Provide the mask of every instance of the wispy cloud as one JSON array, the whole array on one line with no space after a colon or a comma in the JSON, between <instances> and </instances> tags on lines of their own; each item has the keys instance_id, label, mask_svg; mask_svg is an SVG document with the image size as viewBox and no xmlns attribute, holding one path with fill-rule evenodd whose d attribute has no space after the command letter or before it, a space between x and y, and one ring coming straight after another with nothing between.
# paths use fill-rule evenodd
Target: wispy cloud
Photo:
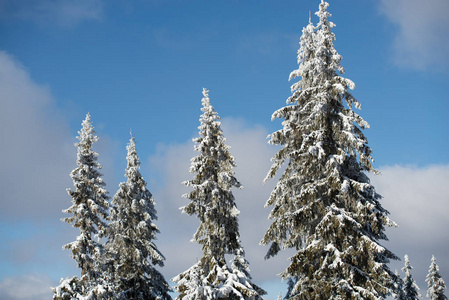
<instances>
[{"instance_id":1,"label":"wispy cloud","mask_svg":"<svg viewBox=\"0 0 449 300\"><path fill-rule=\"evenodd\" d=\"M76 132L71 132L66 116L56 108L56 103L49 88L35 83L24 66L8 53L0 51L0 115L0 137L3 145L0 149L0 199L2 206L0 213L1 221L21 219L31 221L44 220L49 216L58 219L62 215L61 210L67 208L70 204L70 198L64 189L73 187L72 181L69 175L71 171L76 165L76 147L74 147ZM112 163L118 144L106 136L101 136L99 142L94 149L100 153L99 162L105 166L103 170L109 183L114 167ZM79 120L80 128L84 113ZM95 127L95 116L93 117Z\"/></svg>"},{"instance_id":2,"label":"wispy cloud","mask_svg":"<svg viewBox=\"0 0 449 300\"><path fill-rule=\"evenodd\" d=\"M41 300L49 299L52 295L52 290L51 292L50 286L55 284L46 276L42 275L31 274L19 277L7 277L3 279L0 283L0 299L19 300L23 299L26 300L30 299Z\"/></svg>"},{"instance_id":3,"label":"wispy cloud","mask_svg":"<svg viewBox=\"0 0 449 300\"><path fill-rule=\"evenodd\" d=\"M17 19L26 20L41 25L53 25L65 27L72 27L85 20L99 20L102 18L103 10L103 5L102 0L73 0L69 1L49 0L0 0L0 19L6 20L11 19Z\"/></svg>"},{"instance_id":4,"label":"wispy cloud","mask_svg":"<svg viewBox=\"0 0 449 300\"><path fill-rule=\"evenodd\" d=\"M427 70L431 68L436 68L439 70L443 70L449 66L449 58L447 54L449 53L449 19L446 14L449 10L449 1L445 0L380 0L380 10L393 24L397 25L397 31L394 42L395 62L401 66L421 70Z\"/></svg>"},{"instance_id":5,"label":"wispy cloud","mask_svg":"<svg viewBox=\"0 0 449 300\"><path fill-rule=\"evenodd\" d=\"M270 31L254 33L250 35L248 34L242 35L238 38L235 51L239 53L257 52L259 55L266 56L273 55L274 52L278 52L281 49L291 49L292 53L298 49L299 45L298 43L300 35L298 34L291 34L275 31L275 30Z\"/></svg>"},{"instance_id":6,"label":"wispy cloud","mask_svg":"<svg viewBox=\"0 0 449 300\"><path fill-rule=\"evenodd\" d=\"M2 204L1 216L3 220L20 216L36 219L61 213L57 202L67 198L65 191L57 187L63 186L68 187L72 184L68 175L73 165L75 152L69 132L67 124L56 111L50 91L45 87L35 84L30 78L25 68L11 56L4 52L0 52L0 87L1 93L0 100L2 109L0 111L0 135L3 146L0 150L0 197Z\"/></svg>"}]
</instances>

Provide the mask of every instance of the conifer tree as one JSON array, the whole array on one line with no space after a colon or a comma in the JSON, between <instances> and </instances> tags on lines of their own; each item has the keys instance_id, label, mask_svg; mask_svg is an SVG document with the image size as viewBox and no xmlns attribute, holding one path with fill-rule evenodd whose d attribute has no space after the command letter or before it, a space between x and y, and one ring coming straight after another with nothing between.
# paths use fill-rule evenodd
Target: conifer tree
<instances>
[{"instance_id":1,"label":"conifer tree","mask_svg":"<svg viewBox=\"0 0 449 300\"><path fill-rule=\"evenodd\" d=\"M368 123L353 111L354 107L360 109L360 105L350 92L355 86L352 81L339 75L345 73L341 63L342 57L334 48L335 36L332 31L334 24L327 19L331 16L327 11L328 3L322 0L316 15L321 19L316 27L310 23L303 31L298 52L299 68L290 74L290 79L300 77L299 81L292 85L292 95L287 100L287 105L273 113L272 119L283 119L283 128L271 134L269 143L283 147L273 158L273 164L265 180L273 178L285 162L286 167L265 206L273 206L269 217L274 220L260 243L270 245L266 258L272 257L284 248L295 248L297 252L291 259L290 265L280 276L292 280L292 287L287 299L377 299L386 297L392 290L395 277L387 265L391 259L398 259L395 255L380 244L380 240L387 240L384 227L396 225L388 217L388 211L384 209L379 201L381 197L375 190L365 172L376 172L372 165L371 149L361 130L369 127Z\"/></svg>"},{"instance_id":2,"label":"conifer tree","mask_svg":"<svg viewBox=\"0 0 449 300\"><path fill-rule=\"evenodd\" d=\"M428 287L427 296L428 297L432 300L445 300L449 299L445 296L444 292L446 287L444 281L439 273L439 268L437 264L436 265L436 260L434 256L432 256L431 265L430 265L428 274L426 278L426 282L428 283Z\"/></svg>"},{"instance_id":3,"label":"conifer tree","mask_svg":"<svg viewBox=\"0 0 449 300\"><path fill-rule=\"evenodd\" d=\"M266 294L263 290L251 282L251 277L249 273L248 263L244 257L244 252L239 239L238 213L231 187L241 188L241 184L236 179L232 170L235 166L234 159L230 153L221 129L220 118L211 105L207 90L203 89L202 109L203 113L200 119L199 137L192 140L196 143L195 150L200 153L191 160L190 173L195 174L194 178L183 183L194 190L182 196L190 200L190 203L182 207L182 211L190 215L196 215L201 223L192 240L202 245L203 257L189 269L172 279L178 285L174 288L179 294L178 299L261 299L261 295ZM230 268L227 264L225 254L235 255Z\"/></svg>"},{"instance_id":4,"label":"conifer tree","mask_svg":"<svg viewBox=\"0 0 449 300\"><path fill-rule=\"evenodd\" d=\"M404 293L403 286L403 281L400 277L398 272L397 269L395 273L396 279L396 281L394 285L394 297L392 297L396 300L407 300L407 299Z\"/></svg>"},{"instance_id":5,"label":"conifer tree","mask_svg":"<svg viewBox=\"0 0 449 300\"><path fill-rule=\"evenodd\" d=\"M132 135L127 148L127 165L125 173L127 180L119 185L119 189L112 199L111 220L108 232L109 239L107 246L109 257L111 275L116 299L172 299L168 293L171 289L163 276L154 266L163 266L165 258L157 248L153 241L159 230L153 221L157 219L155 204L152 195L145 185L147 185L140 172L140 163L135 144L135 139Z\"/></svg>"},{"instance_id":6,"label":"conifer tree","mask_svg":"<svg viewBox=\"0 0 449 300\"><path fill-rule=\"evenodd\" d=\"M405 255L404 262L405 260L405 266L401 270L405 273L405 277L403 281L403 288L405 296L405 298L409 300L413 300L421 298L421 296L419 293L419 288L416 283L412 276L411 271L413 268L410 263L408 255Z\"/></svg>"},{"instance_id":7,"label":"conifer tree","mask_svg":"<svg viewBox=\"0 0 449 300\"><path fill-rule=\"evenodd\" d=\"M72 253L72 258L77 262L78 266L81 270L81 278L74 277L62 280L60 286L53 289L55 293L54 299L65 299L70 295L76 299L80 297L95 294L99 296L107 291L107 283L104 282L102 277L103 271L103 264L102 257L104 253L103 245L95 238L103 238L106 227L105 221L108 216L108 196L102 176L99 170L103 167L97 162L98 154L92 150L92 145L99 140L93 128L90 114L87 114L85 119L82 123L82 127L78 134L79 143L74 144L78 148L77 157L77 167L72 171L70 175L73 181L75 188L74 190L67 189L68 193L72 198L72 206L62 212L72 215L61 220L79 229L80 233L76 240L63 246L63 249L70 249Z\"/></svg>"}]
</instances>

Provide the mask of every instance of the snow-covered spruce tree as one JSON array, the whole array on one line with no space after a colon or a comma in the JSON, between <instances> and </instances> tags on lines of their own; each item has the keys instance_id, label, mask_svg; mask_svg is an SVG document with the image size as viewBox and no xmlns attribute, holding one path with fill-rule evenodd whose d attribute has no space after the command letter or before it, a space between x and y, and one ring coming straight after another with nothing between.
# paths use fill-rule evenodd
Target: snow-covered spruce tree
<instances>
[{"instance_id":1,"label":"snow-covered spruce tree","mask_svg":"<svg viewBox=\"0 0 449 300\"><path fill-rule=\"evenodd\" d=\"M163 276L154 266L162 266L165 259L154 243L155 235L160 231L152 221L157 219L155 203L145 181L140 172L140 163L136 148L134 137L132 135L127 148L127 165L125 173L127 180L119 185L119 189L112 199L111 220L108 231L109 240L106 246L109 257L109 268L115 299L172 299L168 293L171 289Z\"/></svg>"},{"instance_id":2,"label":"snow-covered spruce tree","mask_svg":"<svg viewBox=\"0 0 449 300\"><path fill-rule=\"evenodd\" d=\"M78 148L77 157L77 166L70 174L76 189L72 190L68 189L68 193L72 198L72 206L62 212L72 215L61 220L79 229L80 233L76 240L63 246L63 249L70 249L72 252L72 258L77 262L78 266L81 270L81 278L75 277L61 280L61 285L53 289L55 294L53 299L69 299L66 297L71 297L76 299L86 296L92 297L95 295L99 298L107 292L107 283L103 281L103 262L102 258L104 254L103 246L96 238L103 237L106 226L105 220L108 216L108 196L102 176L99 170L103 167L97 162L98 154L92 150L92 145L99 140L92 125L90 114L87 114L85 119L82 123L82 128L78 133L78 137L79 142L74 145Z\"/></svg>"},{"instance_id":3,"label":"snow-covered spruce tree","mask_svg":"<svg viewBox=\"0 0 449 300\"><path fill-rule=\"evenodd\" d=\"M421 294L420 296L419 291L420 290L412 276L411 271L413 268L410 263L408 255L405 255L404 259L405 263L405 265L402 269L402 270L405 274L405 278L403 280L403 289L405 296L405 298L409 300L413 300L421 298Z\"/></svg>"},{"instance_id":4,"label":"snow-covered spruce tree","mask_svg":"<svg viewBox=\"0 0 449 300\"><path fill-rule=\"evenodd\" d=\"M274 206L269 217L274 220L260 243L270 245L266 258L274 257L282 248L292 248L297 250L288 267L281 275L284 279L292 279L295 283L287 299L375 299L384 298L392 292L395 276L387 265L391 259L398 259L395 255L380 244L380 240L387 240L384 227L396 225L388 217L389 212L381 206L380 199L365 172L376 172L372 165L371 150L361 130L369 127L368 123L353 111L353 107L360 109L360 103L348 92L355 87L353 81L339 76L345 72L340 63L342 58L334 48L335 35L331 32L334 24L328 20L327 2L322 1L316 14L321 19L315 28L311 23L303 30L298 55L299 68L290 74L290 79L300 77L300 81L292 85L292 96L288 98L286 106L276 111L271 118L284 119L282 129L271 134L269 143L283 147L273 158L273 164L265 180L273 178L285 162L286 167L265 206Z\"/></svg>"},{"instance_id":5,"label":"snow-covered spruce tree","mask_svg":"<svg viewBox=\"0 0 449 300\"><path fill-rule=\"evenodd\" d=\"M239 239L238 214L233 194L231 190L232 186L240 189L241 185L236 179L232 170L235 166L234 159L229 152L229 148L225 143L225 139L222 133L220 119L210 102L207 89L203 89L202 110L204 112L200 119L199 138L192 139L196 144L194 149L200 153L192 159L190 173L195 174L194 178L183 183L194 190L182 196L192 201L181 209L184 213L197 216L201 223L192 240L202 245L203 257L189 269L172 279L178 285L174 288L179 294L178 299L191 300L210 299L260 299L266 292L251 282L251 277L249 273L248 263L244 257L244 252ZM225 255L234 255L231 267L227 266Z\"/></svg>"},{"instance_id":6,"label":"snow-covered spruce tree","mask_svg":"<svg viewBox=\"0 0 449 300\"><path fill-rule=\"evenodd\" d=\"M439 273L439 268L437 264L436 265L436 260L434 256L432 256L431 265L430 265L428 274L426 278L426 282L428 283L428 287L427 296L428 297L432 300L445 300L449 299L445 296L444 292L446 287L444 281Z\"/></svg>"},{"instance_id":7,"label":"snow-covered spruce tree","mask_svg":"<svg viewBox=\"0 0 449 300\"><path fill-rule=\"evenodd\" d=\"M396 277L396 281L394 285L394 289L393 294L394 294L393 299L398 300L407 300L407 299L404 293L403 286L403 280L400 278L399 273L396 269L395 275Z\"/></svg>"}]
</instances>

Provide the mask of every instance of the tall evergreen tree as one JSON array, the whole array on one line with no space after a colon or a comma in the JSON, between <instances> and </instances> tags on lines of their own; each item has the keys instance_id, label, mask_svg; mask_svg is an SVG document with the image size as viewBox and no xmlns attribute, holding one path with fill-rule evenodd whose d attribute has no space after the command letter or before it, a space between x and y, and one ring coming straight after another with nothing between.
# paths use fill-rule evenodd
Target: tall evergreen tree
<instances>
[{"instance_id":1,"label":"tall evergreen tree","mask_svg":"<svg viewBox=\"0 0 449 300\"><path fill-rule=\"evenodd\" d=\"M405 255L404 262L405 260L405 265L402 269L403 272L405 272L405 277L403 281L403 288L405 296L405 298L409 300L413 300L421 298L421 296L419 293L419 288L412 276L411 271L413 268L410 263L408 255Z\"/></svg>"},{"instance_id":2,"label":"tall evergreen tree","mask_svg":"<svg viewBox=\"0 0 449 300\"><path fill-rule=\"evenodd\" d=\"M132 135L127 148L127 167L125 173L127 181L120 184L119 189L112 199L111 222L109 226L107 249L110 256L111 280L113 282L115 297L119 299L172 299L168 293L171 289L163 276L154 266L162 266L165 259L154 243L155 235L160 231L152 221L157 219L155 203L145 181L140 172L140 163L135 144L135 140Z\"/></svg>"},{"instance_id":3,"label":"tall evergreen tree","mask_svg":"<svg viewBox=\"0 0 449 300\"><path fill-rule=\"evenodd\" d=\"M266 258L274 256L283 248L293 248L297 250L288 267L281 275L285 279L292 279L293 287L287 297L291 299L377 299L386 297L392 290L395 277L387 265L391 259L398 259L395 255L380 244L380 240L387 240L384 227L396 225L388 217L388 212L380 204L381 197L375 190L365 172L376 172L372 165L371 150L361 130L370 127L352 108L360 109L360 105L350 92L355 86L352 81L339 75L345 73L341 63L342 58L334 48L335 36L332 31L334 24L327 19L331 16L327 11L328 3L322 0L316 15L321 19L315 28L310 22L303 32L298 53L299 68L290 74L290 79L300 77L300 81L292 85L292 95L287 100L287 105L274 113L272 119L278 118L283 119L283 128L270 135L270 143L284 147L273 158L273 164L265 180L274 177L284 163L288 164L265 205L273 207L269 217L274 220L260 243L270 245Z\"/></svg>"},{"instance_id":4,"label":"tall evergreen tree","mask_svg":"<svg viewBox=\"0 0 449 300\"><path fill-rule=\"evenodd\" d=\"M428 287L427 296L428 297L432 300L445 300L449 299L445 296L444 292L446 287L444 281L439 273L439 268L437 264L436 265L436 260L434 256L432 256L431 265L430 265L428 274L426 278L426 282L428 283Z\"/></svg>"},{"instance_id":5,"label":"tall evergreen tree","mask_svg":"<svg viewBox=\"0 0 449 300\"><path fill-rule=\"evenodd\" d=\"M64 299L65 295L71 295L75 297L96 293L96 294L105 292L102 286L103 263L102 258L104 252L103 245L95 238L101 238L104 234L106 226L105 220L108 216L108 196L102 176L99 170L103 167L97 162L98 154L92 150L92 145L99 140L93 128L90 114L87 114L85 119L82 123L82 127L78 134L79 143L74 144L78 148L77 157L77 167L72 171L70 175L73 180L75 188L74 190L67 189L68 193L72 198L72 206L62 212L72 215L61 220L70 224L79 229L80 233L76 240L63 246L63 249L70 249L72 252L72 258L77 262L78 266L81 270L81 278L74 277L62 280L60 286L54 289L55 294L53 299Z\"/></svg>"},{"instance_id":6,"label":"tall evergreen tree","mask_svg":"<svg viewBox=\"0 0 449 300\"><path fill-rule=\"evenodd\" d=\"M178 285L174 288L179 294L178 299L260 299L265 292L250 281L251 277L249 273L248 263L244 257L244 252L239 239L238 212L231 187L241 188L241 184L236 179L232 170L235 166L234 159L229 152L229 148L226 144L221 128L220 118L211 105L207 90L203 89L202 109L203 113L200 119L199 136L193 140L196 144L194 149L200 153L192 159L190 173L195 174L194 178L183 183L194 190L182 196L190 200L190 203L182 207L182 211L190 215L196 215L201 223L192 240L202 245L203 255L200 261L184 272L172 279ZM225 255L234 255L231 267L227 266Z\"/></svg>"}]
</instances>

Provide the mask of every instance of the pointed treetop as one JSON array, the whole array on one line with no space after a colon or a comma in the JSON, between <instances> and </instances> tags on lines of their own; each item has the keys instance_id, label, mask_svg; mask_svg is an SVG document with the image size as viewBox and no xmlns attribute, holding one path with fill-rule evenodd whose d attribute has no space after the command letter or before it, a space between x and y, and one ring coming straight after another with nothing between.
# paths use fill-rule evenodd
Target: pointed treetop
<instances>
[{"instance_id":1,"label":"pointed treetop","mask_svg":"<svg viewBox=\"0 0 449 300\"><path fill-rule=\"evenodd\" d=\"M208 90L205 88L204 87L202 93L204 97L202 99L202 104L204 107L208 107L211 106L210 100L209 97L209 90Z\"/></svg>"},{"instance_id":2,"label":"pointed treetop","mask_svg":"<svg viewBox=\"0 0 449 300\"><path fill-rule=\"evenodd\" d=\"M130 129L130 142L127 148L131 147L135 147L135 138L133 134L132 129Z\"/></svg>"},{"instance_id":3,"label":"pointed treetop","mask_svg":"<svg viewBox=\"0 0 449 300\"><path fill-rule=\"evenodd\" d=\"M127 148L128 152L128 156L132 155L133 153L136 157L137 155L136 145L135 136L133 134L132 130L130 130L130 139L129 143L126 148Z\"/></svg>"},{"instance_id":4,"label":"pointed treetop","mask_svg":"<svg viewBox=\"0 0 449 300\"><path fill-rule=\"evenodd\" d=\"M321 0L321 2L319 6L319 10L322 11L326 11L328 6L329 6L329 3L323 0Z\"/></svg>"},{"instance_id":5,"label":"pointed treetop","mask_svg":"<svg viewBox=\"0 0 449 300\"><path fill-rule=\"evenodd\" d=\"M205 98L209 98L208 92L210 91L205 88L203 88L203 92L202 90L203 95Z\"/></svg>"},{"instance_id":6,"label":"pointed treetop","mask_svg":"<svg viewBox=\"0 0 449 300\"><path fill-rule=\"evenodd\" d=\"M404 262L405 266L404 266L403 270L404 272L406 268L412 268L410 264L410 262L408 254L407 253L404 257Z\"/></svg>"},{"instance_id":7,"label":"pointed treetop","mask_svg":"<svg viewBox=\"0 0 449 300\"><path fill-rule=\"evenodd\" d=\"M127 150L127 165L128 169L134 167L140 168L140 161L138 156L137 155L136 145L135 138L132 133L132 131L131 130L130 135L131 135L129 143L126 148ZM127 173L127 177L128 177L133 173L136 171L132 171L128 170Z\"/></svg>"},{"instance_id":8,"label":"pointed treetop","mask_svg":"<svg viewBox=\"0 0 449 300\"><path fill-rule=\"evenodd\" d=\"M431 260L431 265L436 265L436 260L435 256L433 254ZM436 268L439 272L439 269L437 265Z\"/></svg>"},{"instance_id":9,"label":"pointed treetop","mask_svg":"<svg viewBox=\"0 0 449 300\"><path fill-rule=\"evenodd\" d=\"M220 118L211 103L209 97L209 92L210 91L205 88L204 87L202 92L204 97L202 99L202 106L201 111L205 112L201 115L200 120L201 125L198 128L202 130L206 128L203 128L204 124L210 124L210 125L214 124L213 126L218 128L219 131L221 131L220 127L221 123L216 120L219 120Z\"/></svg>"},{"instance_id":10,"label":"pointed treetop","mask_svg":"<svg viewBox=\"0 0 449 300\"><path fill-rule=\"evenodd\" d=\"M88 127L92 127L91 123L92 125L91 116L89 112L86 115L86 116L82 123L83 128Z\"/></svg>"},{"instance_id":11,"label":"pointed treetop","mask_svg":"<svg viewBox=\"0 0 449 300\"><path fill-rule=\"evenodd\" d=\"M83 128L93 128L91 118L91 116L89 112L86 115L86 116L82 123Z\"/></svg>"},{"instance_id":12,"label":"pointed treetop","mask_svg":"<svg viewBox=\"0 0 449 300\"><path fill-rule=\"evenodd\" d=\"M322 0L320 5L319 6L319 11L318 11L315 13L320 19L318 26L329 26L330 29L336 26L335 25L335 24L331 22L330 23L327 19L332 16L327 10L329 3Z\"/></svg>"},{"instance_id":13,"label":"pointed treetop","mask_svg":"<svg viewBox=\"0 0 449 300\"><path fill-rule=\"evenodd\" d=\"M86 145L81 147L83 148L90 148L94 142L98 141L98 137L94 135L96 134L96 133L92 124L91 117L92 116L88 113L87 113L85 118L82 122L82 127L80 131L78 131L79 136L76 137L80 140L80 144L74 144L77 146Z\"/></svg>"}]
</instances>

